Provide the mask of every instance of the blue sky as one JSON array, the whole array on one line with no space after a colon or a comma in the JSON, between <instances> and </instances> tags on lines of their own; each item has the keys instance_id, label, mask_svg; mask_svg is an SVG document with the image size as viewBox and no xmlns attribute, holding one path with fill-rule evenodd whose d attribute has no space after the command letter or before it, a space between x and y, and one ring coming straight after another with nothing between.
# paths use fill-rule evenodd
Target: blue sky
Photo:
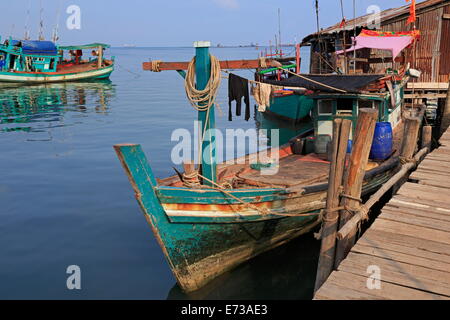
<instances>
[{"instance_id":1,"label":"blue sky","mask_svg":"<svg viewBox=\"0 0 450 320\"><path fill-rule=\"evenodd\" d=\"M125 44L134 44L138 46L191 46L194 40L210 40L214 44L220 43L227 45L248 44L252 42L267 45L278 31L277 9L280 8L282 20L281 27L283 43L293 41L315 31L316 27L314 5L314 0L157 0L73 0L31 0L30 26L32 38L36 38L39 30L39 14L41 1L44 12L44 28L46 37L50 39L52 30L56 24L58 10L60 13L60 26L59 31L62 44L96 42L105 42L117 46ZM2 9L2 19L0 19L0 33L3 39L11 34L16 37L23 37L30 0L14 0ZM323 28L341 20L340 0L320 0L320 21ZM405 0L356 0L358 15L365 14L369 5L377 5L382 9L406 5ZM66 12L68 5L78 5L81 10L81 30L67 30L66 21L69 16ZM353 18L353 0L343 0L346 18Z\"/></svg>"}]
</instances>

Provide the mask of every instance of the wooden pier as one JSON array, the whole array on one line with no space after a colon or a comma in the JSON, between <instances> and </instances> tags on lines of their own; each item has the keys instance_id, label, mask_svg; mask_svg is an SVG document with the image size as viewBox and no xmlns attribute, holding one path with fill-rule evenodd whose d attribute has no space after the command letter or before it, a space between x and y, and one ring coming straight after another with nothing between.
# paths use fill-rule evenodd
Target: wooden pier
<instances>
[{"instance_id":1,"label":"wooden pier","mask_svg":"<svg viewBox=\"0 0 450 320\"><path fill-rule=\"evenodd\" d=\"M358 241L347 256L316 293L314 299L319 300L378 299L435 300L450 300L450 128L440 138L440 147L427 155L410 178L413 182L406 182L383 209L380 215Z\"/></svg>"}]
</instances>

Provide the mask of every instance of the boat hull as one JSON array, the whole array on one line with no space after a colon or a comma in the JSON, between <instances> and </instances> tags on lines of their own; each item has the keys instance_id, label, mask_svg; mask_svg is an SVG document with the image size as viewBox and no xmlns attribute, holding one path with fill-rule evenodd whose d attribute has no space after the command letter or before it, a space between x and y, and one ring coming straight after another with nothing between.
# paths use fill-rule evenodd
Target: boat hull
<instances>
[{"instance_id":1,"label":"boat hull","mask_svg":"<svg viewBox=\"0 0 450 320\"><path fill-rule=\"evenodd\" d=\"M295 122L301 121L303 119L308 117L314 105L314 100L307 96L303 95L293 94L289 94L291 95L279 96L274 97L270 106L265 112L270 115L286 121Z\"/></svg>"},{"instance_id":2,"label":"boat hull","mask_svg":"<svg viewBox=\"0 0 450 320\"><path fill-rule=\"evenodd\" d=\"M94 80L107 79L109 78L114 69L114 65L110 65L99 69L73 73L41 73L19 72L0 72L0 82L9 83L35 84L44 83L66 82Z\"/></svg>"},{"instance_id":3,"label":"boat hull","mask_svg":"<svg viewBox=\"0 0 450 320\"><path fill-rule=\"evenodd\" d=\"M146 218L157 237L162 240L160 244L165 252L178 283L184 291L189 292L197 290L221 274L260 254L283 244L299 236L308 232L319 223L318 214L304 217L292 217L255 222L239 223L174 223L154 225L150 215L145 214Z\"/></svg>"},{"instance_id":4,"label":"boat hull","mask_svg":"<svg viewBox=\"0 0 450 320\"><path fill-rule=\"evenodd\" d=\"M184 291L189 292L197 290L216 277L263 252L283 244L311 230L320 222L320 211L325 205L327 184L316 185L296 191L272 188L262 189L246 189L229 191L236 197L247 203L252 202L252 207L247 206L218 190L210 189L194 189L158 186L146 158L139 145L116 145L115 149L135 191L137 200L160 245L179 284ZM395 170L397 164L393 161L390 165L368 173L362 193L372 192L389 179ZM265 209L269 209L266 214L261 212Z\"/></svg>"}]
</instances>

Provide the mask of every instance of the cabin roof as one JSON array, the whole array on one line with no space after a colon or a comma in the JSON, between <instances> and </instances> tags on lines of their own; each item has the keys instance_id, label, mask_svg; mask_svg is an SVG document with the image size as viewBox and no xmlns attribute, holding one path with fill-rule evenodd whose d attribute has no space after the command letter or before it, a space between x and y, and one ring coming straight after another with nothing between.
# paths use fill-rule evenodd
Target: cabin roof
<instances>
[{"instance_id":1,"label":"cabin roof","mask_svg":"<svg viewBox=\"0 0 450 320\"><path fill-rule=\"evenodd\" d=\"M376 82L387 75L381 74L346 75L329 74L317 75L305 74L300 77L294 76L284 80L279 81L277 80L268 80L264 82L274 85L286 87L295 87L304 88L315 91L328 92L335 92L344 91L348 93L359 93L363 89Z\"/></svg>"},{"instance_id":2,"label":"cabin roof","mask_svg":"<svg viewBox=\"0 0 450 320\"><path fill-rule=\"evenodd\" d=\"M23 54L32 55L46 55L50 56L57 55L57 49L54 43L50 41L39 41L25 40L21 40L19 46L23 47L22 48L22 52Z\"/></svg>"},{"instance_id":3,"label":"cabin roof","mask_svg":"<svg viewBox=\"0 0 450 320\"><path fill-rule=\"evenodd\" d=\"M372 19L369 18L371 14L367 14L350 20L346 20L345 26L341 27L341 22L336 23L336 24L329 27L321 30L320 33L322 35L329 35L337 33L344 31L352 31L355 27L360 28L367 28L370 23L372 23ZM380 21L382 25L394 20L402 18L409 15L410 11L410 3L401 7L388 9L381 12L380 15ZM416 10L418 13L431 7L443 4L449 2L449 0L425 0L427 1L418 2L416 5ZM319 33L315 32L305 37L301 43L306 44L311 40L317 37Z\"/></svg>"},{"instance_id":4,"label":"cabin roof","mask_svg":"<svg viewBox=\"0 0 450 320\"><path fill-rule=\"evenodd\" d=\"M109 48L110 46L110 45L102 43L90 43L92 44L79 45L63 46L59 46L57 47L61 50L80 50L98 48L98 47Z\"/></svg>"}]
</instances>

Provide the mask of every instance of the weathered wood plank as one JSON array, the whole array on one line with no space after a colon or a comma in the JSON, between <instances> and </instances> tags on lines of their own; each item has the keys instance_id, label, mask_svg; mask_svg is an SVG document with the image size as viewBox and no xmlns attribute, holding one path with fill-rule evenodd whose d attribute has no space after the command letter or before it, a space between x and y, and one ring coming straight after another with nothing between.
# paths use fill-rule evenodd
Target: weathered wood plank
<instances>
[{"instance_id":1,"label":"weathered wood plank","mask_svg":"<svg viewBox=\"0 0 450 320\"><path fill-rule=\"evenodd\" d=\"M399 212L392 213L387 210L383 210L383 213L377 219L382 219L395 221L416 226L419 226L432 229L444 231L449 233L448 235L450 238L450 222L439 220L435 220L426 217L416 216L410 214Z\"/></svg>"},{"instance_id":2,"label":"weathered wood plank","mask_svg":"<svg viewBox=\"0 0 450 320\"><path fill-rule=\"evenodd\" d=\"M421 291L398 285L387 282L381 279L381 289L370 289L367 287L368 273L363 276L343 271L334 271L324 285L327 286L329 282L340 287L349 287L352 289L370 296L376 296L376 299L405 300L447 300L448 297L436 294L432 294ZM346 299L342 297L337 297L334 299Z\"/></svg>"},{"instance_id":3,"label":"weathered wood plank","mask_svg":"<svg viewBox=\"0 0 450 320\"><path fill-rule=\"evenodd\" d=\"M414 203L417 207L424 206L428 208L433 208L437 210L437 211L441 211L447 213L449 213L450 208L450 204L448 203L441 202L437 201L431 201L424 199L413 198L411 197L398 194L398 195L395 196L394 201L401 201L404 203ZM392 203L392 198L391 201Z\"/></svg>"},{"instance_id":4,"label":"weathered wood plank","mask_svg":"<svg viewBox=\"0 0 450 320\"><path fill-rule=\"evenodd\" d=\"M437 242L430 240L424 241L423 239L417 238L412 235L404 235L396 233L392 233L374 229L370 229L365 232L363 239L367 239L373 241L388 241L389 243L411 248L417 249L418 250L436 254L440 256L450 256L450 245Z\"/></svg>"},{"instance_id":5,"label":"weathered wood plank","mask_svg":"<svg viewBox=\"0 0 450 320\"><path fill-rule=\"evenodd\" d=\"M416 216L423 217L431 219L438 221L443 221L450 222L450 214L444 212L428 210L424 209L411 208L400 206L396 206L390 203L389 202L382 210L382 212L387 212L393 214L400 213L404 214L408 214Z\"/></svg>"},{"instance_id":6,"label":"weathered wood plank","mask_svg":"<svg viewBox=\"0 0 450 320\"><path fill-rule=\"evenodd\" d=\"M438 280L433 280L421 277L418 276L420 267L408 265L408 264L399 262L351 252L348 259L344 260L339 267L338 270L362 276L368 276L367 269L370 266L374 265L379 267L381 272L380 276L383 281L428 292L449 297L450 299L450 285ZM427 273L426 270L422 270L420 274L429 274L433 272L429 268ZM363 256L365 257L355 257L355 255Z\"/></svg>"},{"instance_id":7,"label":"weathered wood plank","mask_svg":"<svg viewBox=\"0 0 450 320\"><path fill-rule=\"evenodd\" d=\"M368 246L362 245L357 243L352 249L352 252L359 253L381 258L387 260L392 260L394 264L397 263L403 263L414 266L422 267L429 270L423 270L427 273L434 278L437 274L433 271L441 271L440 276L441 280L450 283L450 264L448 263L436 260L433 260L415 255L415 256L405 253L391 250L391 249L377 247L375 246Z\"/></svg>"},{"instance_id":8,"label":"weathered wood plank","mask_svg":"<svg viewBox=\"0 0 450 320\"><path fill-rule=\"evenodd\" d=\"M450 203L450 197L444 197L445 194L448 194L448 191L442 191L446 188L442 188L433 186L425 186L413 183L405 183L398 192L398 194L403 195L410 197L416 197L419 199L429 200L434 201L438 201L444 203Z\"/></svg>"},{"instance_id":9,"label":"weathered wood plank","mask_svg":"<svg viewBox=\"0 0 450 320\"><path fill-rule=\"evenodd\" d=\"M434 89L447 90L449 86L449 84L445 82L410 82L407 84L407 88L410 89L431 89L429 90Z\"/></svg>"},{"instance_id":10,"label":"weathered wood plank","mask_svg":"<svg viewBox=\"0 0 450 320\"><path fill-rule=\"evenodd\" d=\"M416 226L394 221L381 219L377 219L372 225L371 228L372 228L389 232L397 233L405 235L413 235L418 238L426 240L431 240L447 244L450 244L450 238L448 232L422 227Z\"/></svg>"},{"instance_id":11,"label":"weathered wood plank","mask_svg":"<svg viewBox=\"0 0 450 320\"><path fill-rule=\"evenodd\" d=\"M231 60L227 61L227 60L220 61L221 69L255 69L259 68L261 63L259 59L255 59L251 60ZM159 70L163 71L168 70L187 70L189 62L159 62ZM143 66L143 70L152 71L152 61L148 62L144 62L142 66ZM281 66L276 60L267 59L267 65L272 67Z\"/></svg>"},{"instance_id":12,"label":"weathered wood plank","mask_svg":"<svg viewBox=\"0 0 450 320\"><path fill-rule=\"evenodd\" d=\"M450 172L448 171L437 171L439 170L434 171L427 168L421 168L412 173L410 177L414 179L429 179L427 178L447 179L450 177Z\"/></svg>"},{"instance_id":13,"label":"weathered wood plank","mask_svg":"<svg viewBox=\"0 0 450 320\"><path fill-rule=\"evenodd\" d=\"M338 285L332 281L326 281L328 282L318 290L315 295L314 300L379 300L384 298L378 296L369 294L370 293L358 291L354 289L345 287Z\"/></svg>"}]
</instances>

